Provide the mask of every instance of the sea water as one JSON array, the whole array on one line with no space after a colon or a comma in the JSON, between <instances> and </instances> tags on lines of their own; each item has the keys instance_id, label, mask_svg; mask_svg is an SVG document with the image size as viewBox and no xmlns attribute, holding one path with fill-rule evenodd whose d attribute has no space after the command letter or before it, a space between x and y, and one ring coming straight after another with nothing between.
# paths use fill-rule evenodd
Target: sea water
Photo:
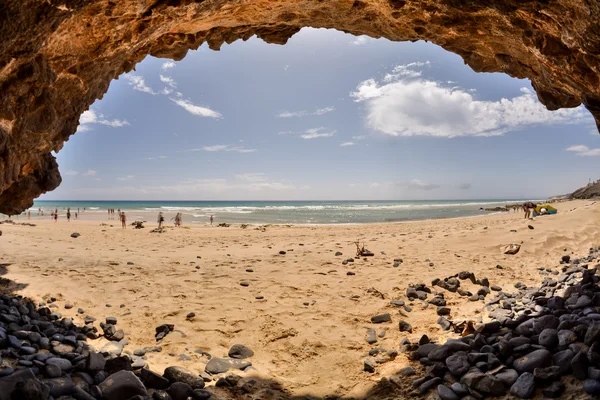
<instances>
[{"instance_id":1,"label":"sea water","mask_svg":"<svg viewBox=\"0 0 600 400\"><path fill-rule=\"evenodd\" d=\"M212 214L217 222L255 224L346 224L379 223L478 216L493 213L484 209L504 206L508 204L523 203L524 199L469 200L380 201L36 201L31 210L32 217L37 217L37 209L43 209L45 217L49 217L51 211L58 209L61 215L69 206L72 212L80 210L79 219L102 213L106 215L109 208L126 212L130 221L141 215L146 216L163 211L167 215L182 212L184 223L206 224Z\"/></svg>"}]
</instances>

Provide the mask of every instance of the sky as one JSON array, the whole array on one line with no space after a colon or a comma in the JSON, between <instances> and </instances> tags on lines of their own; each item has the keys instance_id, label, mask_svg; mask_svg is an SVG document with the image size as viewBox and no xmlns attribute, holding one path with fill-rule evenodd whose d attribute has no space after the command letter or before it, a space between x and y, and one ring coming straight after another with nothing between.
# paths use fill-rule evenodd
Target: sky
<instances>
[{"instance_id":1,"label":"sky","mask_svg":"<svg viewBox=\"0 0 600 400\"><path fill-rule=\"evenodd\" d=\"M334 30L304 28L284 45L267 44L256 38L225 45L217 53L204 45L178 62L148 57L136 66L136 70L113 81L107 93L82 114L78 131L56 155L64 181L58 189L42 196L41 200L379 200L536 198L567 193L599 177L600 137L589 112L582 107L549 112L539 103L529 81L511 78L504 74L474 73L458 56L428 42L399 42L348 35Z\"/></svg>"}]
</instances>

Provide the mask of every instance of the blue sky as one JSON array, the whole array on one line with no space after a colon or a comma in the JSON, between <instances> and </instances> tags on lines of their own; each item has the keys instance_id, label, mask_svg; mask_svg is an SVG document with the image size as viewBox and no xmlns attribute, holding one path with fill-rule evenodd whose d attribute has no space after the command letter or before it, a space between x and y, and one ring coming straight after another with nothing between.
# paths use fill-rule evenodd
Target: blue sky
<instances>
[{"instance_id":1,"label":"blue sky","mask_svg":"<svg viewBox=\"0 0 600 400\"><path fill-rule=\"evenodd\" d=\"M81 116L79 130L57 155L63 178L62 186L40 199L51 200L287 200L379 199L383 200L504 198L538 197L566 193L597 177L600 138L590 115L584 108L548 112L537 100L529 81L514 79L502 74L476 74L459 57L429 43L399 43L354 36L331 30L304 29L283 46L267 44L256 38L223 46L218 53L203 46L179 62L147 57L134 71L113 81L106 95Z\"/></svg>"}]
</instances>

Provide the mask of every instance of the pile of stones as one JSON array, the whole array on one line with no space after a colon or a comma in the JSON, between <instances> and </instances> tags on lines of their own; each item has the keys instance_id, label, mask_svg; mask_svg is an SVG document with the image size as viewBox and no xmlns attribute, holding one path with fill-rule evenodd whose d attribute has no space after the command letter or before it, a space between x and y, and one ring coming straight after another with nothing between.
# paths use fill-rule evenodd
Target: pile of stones
<instances>
[{"instance_id":1,"label":"pile of stones","mask_svg":"<svg viewBox=\"0 0 600 400\"><path fill-rule=\"evenodd\" d=\"M414 395L423 396L432 388L442 400L475 399L510 394L519 398L532 398L539 390L546 398L559 398L566 388L560 377L571 376L583 382L583 390L594 397L600 395L600 289L596 272L600 265L595 263L600 255L600 247L590 249L588 257L572 260L568 255L561 258L562 272L556 280L550 277L545 278L540 287L529 288L521 283L514 284L517 291L513 293L500 292L486 304L491 322L477 324L474 332L458 339L449 339L443 344L432 343L427 336L422 336L418 343L411 343L405 338L401 344L401 350L407 353L410 359L420 362L425 368L425 376L413 381ZM553 270L542 269L546 274L554 274Z\"/></svg>"},{"instance_id":2,"label":"pile of stones","mask_svg":"<svg viewBox=\"0 0 600 400\"><path fill-rule=\"evenodd\" d=\"M160 346L138 349L132 354L122 351L127 342L122 330L116 328L117 321L116 317L108 317L100 324L103 334L94 326L95 318L88 316L84 318L85 326L76 326L70 318L63 318L60 313L52 310L56 305L51 298L49 304L41 303L37 306L31 301L18 297L0 296L0 400L73 400L142 400L146 399L167 400L192 400L216 399L212 392L205 388L205 382L216 381L216 386L235 387L239 392L250 393L255 382L235 375L224 375L228 370L249 368L252 364L245 358L252 357L253 351L242 345L234 345L226 358L211 357L203 373L199 374L180 367L168 367L161 376L147 368L145 353L163 350ZM85 340L104 336L109 342L97 351ZM163 325L157 328L157 341L172 330L172 325ZM84 314L80 308L77 313ZM72 308L71 304L64 308Z\"/></svg>"}]
</instances>

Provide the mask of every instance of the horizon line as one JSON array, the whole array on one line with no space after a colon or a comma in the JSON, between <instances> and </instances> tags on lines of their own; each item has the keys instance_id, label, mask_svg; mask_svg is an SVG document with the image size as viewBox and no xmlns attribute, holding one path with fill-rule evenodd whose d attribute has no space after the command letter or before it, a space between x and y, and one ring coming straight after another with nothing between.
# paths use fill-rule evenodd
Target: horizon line
<instances>
[{"instance_id":1,"label":"horizon line","mask_svg":"<svg viewBox=\"0 0 600 400\"><path fill-rule=\"evenodd\" d=\"M159 200L130 199L128 200L98 200L94 199L76 200L69 200L65 199L55 200L35 200L34 203L37 202L303 202L301 201L308 202L344 202L355 201L359 202L380 201L457 201L478 200L499 201L530 200L550 199L552 197L561 197L559 196L531 196L527 197L503 198L459 198L437 199L408 199L404 200L394 199L351 199L349 200L335 199L289 200L225 200L221 199L205 200L167 200L163 199Z\"/></svg>"}]
</instances>

